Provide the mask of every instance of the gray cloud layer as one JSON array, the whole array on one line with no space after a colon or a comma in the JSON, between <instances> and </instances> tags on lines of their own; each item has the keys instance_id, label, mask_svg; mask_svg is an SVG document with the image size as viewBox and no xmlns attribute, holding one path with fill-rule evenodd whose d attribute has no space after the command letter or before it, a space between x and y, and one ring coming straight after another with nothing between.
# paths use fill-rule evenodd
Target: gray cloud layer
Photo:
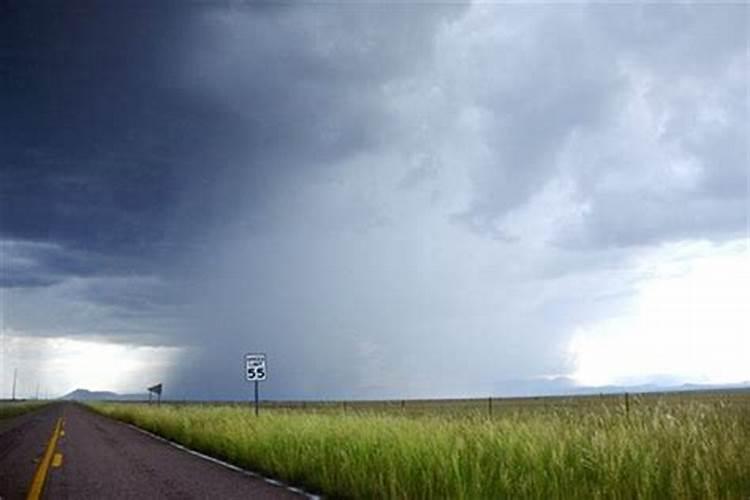
<instances>
[{"instance_id":1,"label":"gray cloud layer","mask_svg":"<svg viewBox=\"0 0 750 500\"><path fill-rule=\"evenodd\" d=\"M80 219L61 215L46 242L21 219L22 201L3 220L3 234L14 239L4 286L45 291L10 296L14 329L45 334L55 319L34 320L24 312L43 297L63 295L71 277L88 278L74 303L95 303L106 311L95 322L73 314L68 332L90 332L105 325L122 341L131 322L139 341L189 346L189 356L170 378L184 396L235 397L243 391L241 353L252 349L269 352L273 376L267 385L271 395L291 397L463 394L491 391L503 380L570 373L571 363L565 348L575 327L619 311L633 284L628 264L643 249L674 241L704 239L718 242L738 237L747 229L748 33L746 5L369 5L320 5L293 7L190 8L182 33L171 33L155 82L138 83L137 110L114 120L132 121L136 131L132 169L121 167L132 151L102 138L90 170L62 166L90 189L107 185L113 194L93 218L94 235L80 234ZM75 213L92 214L91 194L71 200L69 188L42 191L60 214L62 200ZM18 173L10 172L11 186L20 186L28 164L51 162L52 150L37 139L38 160L17 153ZM20 200L39 190L11 188ZM49 168L43 179L60 178L59 170Z\"/></svg>"}]
</instances>

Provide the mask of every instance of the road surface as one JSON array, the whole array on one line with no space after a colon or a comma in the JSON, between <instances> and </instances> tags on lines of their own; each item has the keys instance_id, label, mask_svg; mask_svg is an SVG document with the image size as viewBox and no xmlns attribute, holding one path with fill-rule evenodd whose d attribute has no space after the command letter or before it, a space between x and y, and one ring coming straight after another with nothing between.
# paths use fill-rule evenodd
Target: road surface
<instances>
[{"instance_id":1,"label":"road surface","mask_svg":"<svg viewBox=\"0 0 750 500\"><path fill-rule=\"evenodd\" d=\"M0 498L5 500L30 498L35 488L42 499L109 499L136 498L140 500L155 498L173 499L210 498L226 499L243 498L272 499L305 498L294 492L190 454L123 424L96 414L75 403L58 403L15 418L0 420Z\"/></svg>"}]
</instances>

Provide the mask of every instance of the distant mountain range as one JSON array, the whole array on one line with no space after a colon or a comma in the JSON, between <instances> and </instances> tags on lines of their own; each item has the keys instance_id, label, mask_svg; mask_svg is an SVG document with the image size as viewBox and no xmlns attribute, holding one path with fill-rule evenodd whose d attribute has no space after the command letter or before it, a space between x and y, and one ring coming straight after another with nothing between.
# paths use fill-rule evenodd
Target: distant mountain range
<instances>
[{"instance_id":1,"label":"distant mountain range","mask_svg":"<svg viewBox=\"0 0 750 500\"><path fill-rule=\"evenodd\" d=\"M131 401L148 400L148 396L145 394L120 394L108 391L91 391L79 388L59 398L63 400L84 401L107 401L116 400L121 401L126 400Z\"/></svg>"},{"instance_id":2,"label":"distant mountain range","mask_svg":"<svg viewBox=\"0 0 750 500\"><path fill-rule=\"evenodd\" d=\"M558 377L552 379L508 381L497 384L496 389L498 397L552 396L573 395L607 394L628 392L633 393L674 392L715 390L750 390L750 381L732 384L702 384L652 383L636 385L626 385L584 386L576 384L574 379L566 377Z\"/></svg>"}]
</instances>

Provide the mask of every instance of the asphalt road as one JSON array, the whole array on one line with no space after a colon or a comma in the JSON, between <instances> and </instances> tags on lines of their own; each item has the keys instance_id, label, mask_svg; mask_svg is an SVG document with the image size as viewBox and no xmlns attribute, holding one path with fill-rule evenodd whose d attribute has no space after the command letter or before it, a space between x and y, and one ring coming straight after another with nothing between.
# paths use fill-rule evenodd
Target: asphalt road
<instances>
[{"instance_id":1,"label":"asphalt road","mask_svg":"<svg viewBox=\"0 0 750 500\"><path fill-rule=\"evenodd\" d=\"M76 404L60 403L12 419L0 420L0 496L3 500L26 498L54 431L58 418L62 418L62 432L57 442L55 453L61 455L51 460L41 498L56 499L108 499L137 498L141 500L156 498L173 499L212 498L223 499L246 498L271 499L303 498L301 495L201 458L176 448L125 425L94 413Z\"/></svg>"}]
</instances>

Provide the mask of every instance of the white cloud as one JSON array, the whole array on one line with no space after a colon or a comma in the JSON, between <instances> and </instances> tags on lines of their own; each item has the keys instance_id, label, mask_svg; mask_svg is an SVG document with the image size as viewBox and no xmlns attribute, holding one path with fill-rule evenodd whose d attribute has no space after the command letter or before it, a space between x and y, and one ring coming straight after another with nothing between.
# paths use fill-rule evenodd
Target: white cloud
<instances>
[{"instance_id":1,"label":"white cloud","mask_svg":"<svg viewBox=\"0 0 750 500\"><path fill-rule=\"evenodd\" d=\"M3 359L0 389L0 397L11 397L14 371L17 370L16 398L33 398L37 396L54 398L59 397L77 388L112 391L145 393L146 387L164 379L174 368L183 352L182 348L159 346L142 346L108 342L105 335L101 340L81 340L65 337L32 337L8 328L2 338Z\"/></svg>"},{"instance_id":2,"label":"white cloud","mask_svg":"<svg viewBox=\"0 0 750 500\"><path fill-rule=\"evenodd\" d=\"M750 294L750 249L747 241L740 240L718 246L708 243L687 243L670 245L651 252L641 259L636 268L640 276L636 293L622 314L581 326L572 340L570 348L576 360L575 378L582 383L597 385L647 382L668 375L677 380L712 383L724 383L750 380L750 371L747 360L750 355L750 314L746 305Z\"/></svg>"}]
</instances>

